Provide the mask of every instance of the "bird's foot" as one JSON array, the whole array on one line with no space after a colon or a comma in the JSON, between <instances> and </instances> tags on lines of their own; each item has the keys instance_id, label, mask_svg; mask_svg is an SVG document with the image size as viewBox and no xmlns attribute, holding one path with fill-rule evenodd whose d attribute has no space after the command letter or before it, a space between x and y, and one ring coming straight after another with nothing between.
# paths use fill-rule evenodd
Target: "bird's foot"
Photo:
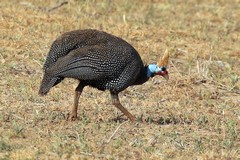
<instances>
[{"instance_id":1,"label":"bird's foot","mask_svg":"<svg viewBox=\"0 0 240 160\"><path fill-rule=\"evenodd\" d=\"M132 114L128 113L127 115L128 119L132 122L135 122L136 120L136 119Z\"/></svg>"},{"instance_id":2,"label":"bird's foot","mask_svg":"<svg viewBox=\"0 0 240 160\"><path fill-rule=\"evenodd\" d=\"M77 118L77 116L75 115L71 115L70 119L71 121L75 121Z\"/></svg>"},{"instance_id":3,"label":"bird's foot","mask_svg":"<svg viewBox=\"0 0 240 160\"><path fill-rule=\"evenodd\" d=\"M77 114L75 113L68 113L67 120L74 121L77 119Z\"/></svg>"}]
</instances>

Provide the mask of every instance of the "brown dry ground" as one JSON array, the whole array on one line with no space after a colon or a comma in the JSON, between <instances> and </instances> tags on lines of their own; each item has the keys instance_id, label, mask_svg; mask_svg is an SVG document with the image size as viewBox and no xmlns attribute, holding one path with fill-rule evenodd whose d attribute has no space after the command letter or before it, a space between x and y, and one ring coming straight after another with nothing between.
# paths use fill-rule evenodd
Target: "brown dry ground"
<instances>
[{"instance_id":1,"label":"brown dry ground","mask_svg":"<svg viewBox=\"0 0 240 160\"><path fill-rule=\"evenodd\" d=\"M0 108L0 159L7 159L240 159L240 81L240 0L221 1L213 0L186 1L182 0L174 1L157 0L149 1L112 1L108 0L98 1L79 1L69 0L67 4L57 7L62 1L0 0L0 91L1 95ZM148 123L130 123L116 108L111 105L109 93L86 87L80 99L79 117L76 122L66 121L73 102L73 96L77 81L68 79L52 89L47 96L41 97L37 94L42 74L42 67L50 46L54 39L62 33L69 30L93 28L109 32L126 40L136 48L146 63L154 63L167 47L171 54L169 70L170 80L166 81L160 77L154 77L143 85L130 87L120 94L121 103L135 116L146 121Z\"/></svg>"}]
</instances>

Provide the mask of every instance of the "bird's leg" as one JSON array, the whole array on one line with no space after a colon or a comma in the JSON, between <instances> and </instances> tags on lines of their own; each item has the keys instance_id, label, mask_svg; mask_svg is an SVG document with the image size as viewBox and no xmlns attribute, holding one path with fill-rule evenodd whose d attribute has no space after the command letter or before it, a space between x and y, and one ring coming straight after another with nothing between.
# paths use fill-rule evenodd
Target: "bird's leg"
<instances>
[{"instance_id":1,"label":"bird's leg","mask_svg":"<svg viewBox=\"0 0 240 160\"><path fill-rule=\"evenodd\" d=\"M79 99L85 85L80 82L76 89L75 90L74 105L72 108L71 116L71 120L73 121L76 120L77 116L78 105Z\"/></svg>"},{"instance_id":2,"label":"bird's leg","mask_svg":"<svg viewBox=\"0 0 240 160\"><path fill-rule=\"evenodd\" d=\"M114 106L118 108L120 110L121 110L122 113L127 116L130 121L135 121L135 117L129 112L128 111L127 109L122 106L119 100L118 93L111 93L112 102Z\"/></svg>"}]
</instances>

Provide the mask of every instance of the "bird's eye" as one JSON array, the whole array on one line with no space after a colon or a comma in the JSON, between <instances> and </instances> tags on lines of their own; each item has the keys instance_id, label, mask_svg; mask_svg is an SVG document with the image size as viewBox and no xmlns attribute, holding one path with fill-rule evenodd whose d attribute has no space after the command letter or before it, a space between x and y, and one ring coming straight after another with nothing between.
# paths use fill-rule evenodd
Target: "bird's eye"
<instances>
[{"instance_id":1,"label":"bird's eye","mask_svg":"<svg viewBox=\"0 0 240 160\"><path fill-rule=\"evenodd\" d=\"M161 71L166 71L166 68L165 67L161 67Z\"/></svg>"}]
</instances>

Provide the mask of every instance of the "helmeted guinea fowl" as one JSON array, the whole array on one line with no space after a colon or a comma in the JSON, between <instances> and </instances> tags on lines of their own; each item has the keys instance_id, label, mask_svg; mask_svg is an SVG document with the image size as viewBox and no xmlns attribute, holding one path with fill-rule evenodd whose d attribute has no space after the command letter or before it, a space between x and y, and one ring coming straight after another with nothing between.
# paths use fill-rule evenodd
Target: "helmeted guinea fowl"
<instances>
[{"instance_id":1,"label":"helmeted guinea fowl","mask_svg":"<svg viewBox=\"0 0 240 160\"><path fill-rule=\"evenodd\" d=\"M113 105L114 105L124 113L132 122L136 118L122 106L119 100L118 94L129 86L142 84L155 75L160 75L168 79L168 73L166 69L168 61L169 55L166 51L164 57L156 64L144 65L137 51L128 43L122 39L102 31L88 29L86 30L78 30L65 33L55 40L52 45L47 57L43 68L44 72L44 76L42 80L39 92L40 95L46 95L52 87L58 84L65 78L72 78L80 80L80 82L75 91L74 104L71 115L71 119L75 120L77 116L78 102L83 89L86 86L91 86L100 90L109 90L111 95Z\"/></svg>"}]
</instances>

